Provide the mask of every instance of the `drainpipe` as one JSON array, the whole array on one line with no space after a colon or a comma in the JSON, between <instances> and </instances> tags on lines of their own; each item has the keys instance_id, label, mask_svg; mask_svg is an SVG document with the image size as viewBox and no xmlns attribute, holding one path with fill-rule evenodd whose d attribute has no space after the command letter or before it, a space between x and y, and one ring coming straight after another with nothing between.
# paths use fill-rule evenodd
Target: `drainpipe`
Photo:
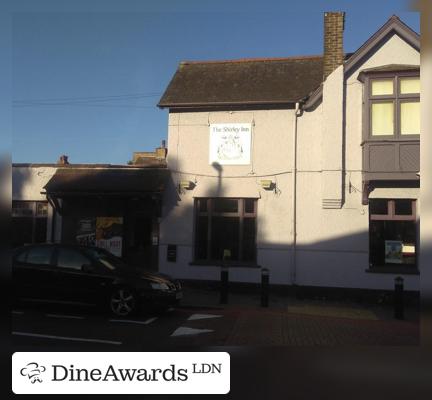
<instances>
[{"instance_id":1,"label":"drainpipe","mask_svg":"<svg viewBox=\"0 0 432 400\"><path fill-rule=\"evenodd\" d=\"M298 118L301 114L300 103L296 101L295 107L295 111L293 123L293 141L292 145L293 151L292 178L292 235L293 239L292 244L292 260L291 279L291 283L293 286L296 285L296 278L297 260L296 256L297 240L296 236L297 236L297 194L297 122Z\"/></svg>"}]
</instances>

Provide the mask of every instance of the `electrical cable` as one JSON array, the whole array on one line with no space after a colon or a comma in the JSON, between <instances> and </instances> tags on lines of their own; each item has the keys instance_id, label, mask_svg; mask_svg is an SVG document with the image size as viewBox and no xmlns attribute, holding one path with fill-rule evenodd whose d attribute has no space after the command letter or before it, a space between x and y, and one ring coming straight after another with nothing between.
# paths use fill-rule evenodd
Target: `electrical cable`
<instances>
[{"instance_id":1,"label":"electrical cable","mask_svg":"<svg viewBox=\"0 0 432 400\"><path fill-rule=\"evenodd\" d=\"M221 176L223 178L252 178L267 177L279 175L291 174L293 172L290 170L288 171L283 171L274 173L250 175ZM200 173L183 171L170 169L171 172L179 174L196 176L212 178L219 178L219 176L217 175L202 174ZM313 173L334 172L343 172L341 169L336 169L334 170L297 170L297 173ZM362 172L362 170L354 170L346 171L345 172Z\"/></svg>"}]
</instances>

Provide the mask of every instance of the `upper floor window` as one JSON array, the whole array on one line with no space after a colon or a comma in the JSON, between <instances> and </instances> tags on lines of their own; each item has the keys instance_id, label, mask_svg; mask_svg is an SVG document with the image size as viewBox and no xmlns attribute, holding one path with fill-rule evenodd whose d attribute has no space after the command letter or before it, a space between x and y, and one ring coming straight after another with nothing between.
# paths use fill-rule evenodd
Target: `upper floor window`
<instances>
[{"instance_id":1,"label":"upper floor window","mask_svg":"<svg viewBox=\"0 0 432 400\"><path fill-rule=\"evenodd\" d=\"M418 75L410 75L406 73L399 73L391 76L386 75L370 77L368 81L367 97L369 110L369 136L372 138L397 138L401 139L420 135L420 80Z\"/></svg>"}]
</instances>

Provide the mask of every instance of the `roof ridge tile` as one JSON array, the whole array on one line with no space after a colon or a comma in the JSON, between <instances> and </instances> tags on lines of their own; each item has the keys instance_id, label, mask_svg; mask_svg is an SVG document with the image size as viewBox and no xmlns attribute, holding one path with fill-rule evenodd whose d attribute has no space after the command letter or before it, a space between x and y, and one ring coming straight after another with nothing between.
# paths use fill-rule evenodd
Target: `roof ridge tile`
<instances>
[{"instance_id":1,"label":"roof ridge tile","mask_svg":"<svg viewBox=\"0 0 432 400\"><path fill-rule=\"evenodd\" d=\"M322 59L323 55L303 55L301 56L279 57L265 57L249 58L245 58L226 60L187 60L179 62L181 65L198 64L209 64L232 63L239 63L254 62L277 61L303 60L304 59Z\"/></svg>"}]
</instances>

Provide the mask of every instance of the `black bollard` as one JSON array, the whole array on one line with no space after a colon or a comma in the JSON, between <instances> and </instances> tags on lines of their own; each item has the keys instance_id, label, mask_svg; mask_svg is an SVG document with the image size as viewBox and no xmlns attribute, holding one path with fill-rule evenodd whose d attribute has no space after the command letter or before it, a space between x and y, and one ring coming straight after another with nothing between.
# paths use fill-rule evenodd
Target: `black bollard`
<instances>
[{"instance_id":1,"label":"black bollard","mask_svg":"<svg viewBox=\"0 0 432 400\"><path fill-rule=\"evenodd\" d=\"M266 268L262 268L261 273L262 271L261 278L261 306L264 307L268 307L269 297L269 270Z\"/></svg>"},{"instance_id":2,"label":"black bollard","mask_svg":"<svg viewBox=\"0 0 432 400\"><path fill-rule=\"evenodd\" d=\"M394 318L396 319L403 320L404 318L404 293L403 278L399 276L395 278L394 302Z\"/></svg>"},{"instance_id":3,"label":"black bollard","mask_svg":"<svg viewBox=\"0 0 432 400\"><path fill-rule=\"evenodd\" d=\"M225 265L221 267L221 273L220 292L220 303L223 304L228 304L228 267Z\"/></svg>"}]
</instances>

